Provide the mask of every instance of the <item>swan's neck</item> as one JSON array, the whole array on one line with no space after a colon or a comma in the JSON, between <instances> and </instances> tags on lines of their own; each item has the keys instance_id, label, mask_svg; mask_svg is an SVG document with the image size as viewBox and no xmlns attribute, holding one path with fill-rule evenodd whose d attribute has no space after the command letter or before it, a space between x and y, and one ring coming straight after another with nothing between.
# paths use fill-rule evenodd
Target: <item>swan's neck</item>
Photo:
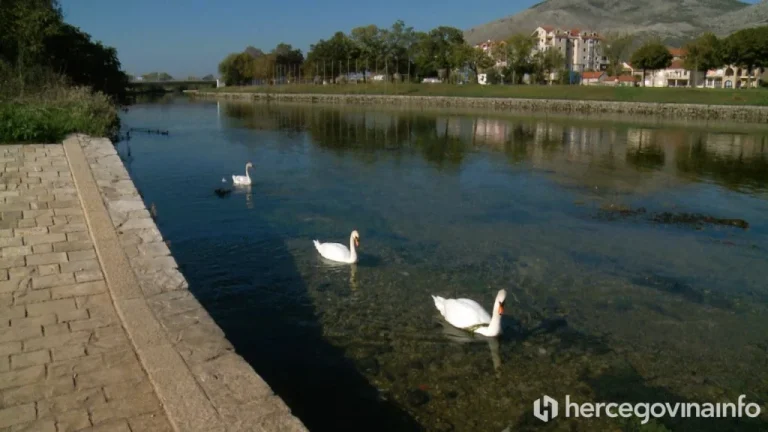
<instances>
[{"instance_id":1,"label":"swan's neck","mask_svg":"<svg viewBox=\"0 0 768 432\"><path fill-rule=\"evenodd\" d=\"M249 175L249 168L246 164L245 172L246 176L249 180L251 179Z\"/></svg>"},{"instance_id":2,"label":"swan's neck","mask_svg":"<svg viewBox=\"0 0 768 432\"><path fill-rule=\"evenodd\" d=\"M350 235L350 261L354 263L357 259L357 253L355 247L354 237Z\"/></svg>"},{"instance_id":3,"label":"swan's neck","mask_svg":"<svg viewBox=\"0 0 768 432\"><path fill-rule=\"evenodd\" d=\"M496 336L501 333L501 315L499 312L499 304L497 300L494 303L492 317L488 327L481 328L477 330L477 332L486 336Z\"/></svg>"}]
</instances>

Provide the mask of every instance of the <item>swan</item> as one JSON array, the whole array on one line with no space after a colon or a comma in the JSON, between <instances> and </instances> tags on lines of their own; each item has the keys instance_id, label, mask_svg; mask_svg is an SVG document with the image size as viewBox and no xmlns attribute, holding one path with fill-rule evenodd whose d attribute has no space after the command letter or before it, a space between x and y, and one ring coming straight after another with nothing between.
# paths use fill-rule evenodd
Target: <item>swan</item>
<instances>
[{"instance_id":1,"label":"swan","mask_svg":"<svg viewBox=\"0 0 768 432\"><path fill-rule=\"evenodd\" d=\"M506 295L506 291L503 289L498 291L494 304L493 313L492 317L478 303L473 300L464 298L456 299L447 299L437 296L432 296L436 307L445 320L455 327L471 332L490 337L495 337L501 333L501 315L503 312Z\"/></svg>"},{"instance_id":2,"label":"swan","mask_svg":"<svg viewBox=\"0 0 768 432\"><path fill-rule=\"evenodd\" d=\"M314 245L318 252L325 258L333 261L347 263L356 263L358 258L356 251L355 246L359 246L359 234L355 229L350 236L350 246L348 249L345 245L338 243L321 243L317 240L313 240Z\"/></svg>"},{"instance_id":3,"label":"swan","mask_svg":"<svg viewBox=\"0 0 768 432\"><path fill-rule=\"evenodd\" d=\"M253 167L252 163L251 162L247 162L245 166L245 171L246 175L244 176L232 175L233 184L238 185L250 185L252 182L248 172L248 169Z\"/></svg>"}]
</instances>

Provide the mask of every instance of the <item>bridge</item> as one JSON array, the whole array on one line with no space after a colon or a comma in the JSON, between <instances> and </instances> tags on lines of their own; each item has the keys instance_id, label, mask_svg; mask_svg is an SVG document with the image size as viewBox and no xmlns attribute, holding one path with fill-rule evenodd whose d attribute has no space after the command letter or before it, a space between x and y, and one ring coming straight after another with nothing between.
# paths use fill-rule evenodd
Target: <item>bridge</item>
<instances>
[{"instance_id":1,"label":"bridge","mask_svg":"<svg viewBox=\"0 0 768 432\"><path fill-rule=\"evenodd\" d=\"M164 93L181 92L185 90L196 90L208 88L216 88L217 84L216 80L199 80L195 81L187 80L171 80L167 81L133 81L128 84L128 91L131 93Z\"/></svg>"}]
</instances>

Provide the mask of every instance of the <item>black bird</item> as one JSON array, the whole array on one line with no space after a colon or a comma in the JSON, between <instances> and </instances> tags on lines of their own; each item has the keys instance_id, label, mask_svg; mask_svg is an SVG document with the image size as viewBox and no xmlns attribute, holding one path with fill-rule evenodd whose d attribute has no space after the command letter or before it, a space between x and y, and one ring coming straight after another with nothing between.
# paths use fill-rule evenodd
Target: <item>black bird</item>
<instances>
[{"instance_id":1,"label":"black bird","mask_svg":"<svg viewBox=\"0 0 768 432\"><path fill-rule=\"evenodd\" d=\"M228 195L233 191L230 189L217 188L214 192L220 197L224 197Z\"/></svg>"}]
</instances>

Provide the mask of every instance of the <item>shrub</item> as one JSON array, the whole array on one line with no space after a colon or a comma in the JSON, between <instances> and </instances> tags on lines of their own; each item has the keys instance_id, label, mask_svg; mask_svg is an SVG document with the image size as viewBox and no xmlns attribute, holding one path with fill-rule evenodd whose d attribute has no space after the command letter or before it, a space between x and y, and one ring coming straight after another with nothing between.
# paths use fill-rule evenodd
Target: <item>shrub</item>
<instances>
[{"instance_id":1,"label":"shrub","mask_svg":"<svg viewBox=\"0 0 768 432\"><path fill-rule=\"evenodd\" d=\"M89 88L57 86L45 88L33 94L18 97L11 100L0 101L0 143L16 143L33 142L44 143L59 142L69 134L77 132L97 136L114 137L119 127L119 119L117 110L110 98L101 93L92 93Z\"/></svg>"}]
</instances>

